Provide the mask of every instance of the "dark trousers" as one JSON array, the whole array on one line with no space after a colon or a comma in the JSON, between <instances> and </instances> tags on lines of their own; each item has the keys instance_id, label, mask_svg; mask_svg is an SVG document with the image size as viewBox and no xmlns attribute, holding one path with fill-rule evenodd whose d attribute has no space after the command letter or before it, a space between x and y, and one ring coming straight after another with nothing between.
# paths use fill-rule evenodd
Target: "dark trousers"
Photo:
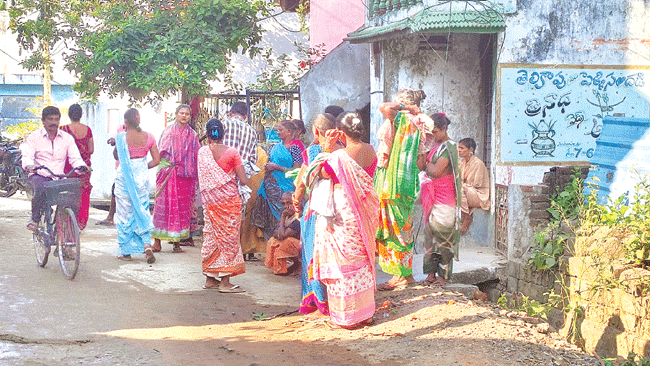
<instances>
[{"instance_id":1,"label":"dark trousers","mask_svg":"<svg viewBox=\"0 0 650 366\"><path fill-rule=\"evenodd\" d=\"M31 201L32 207L32 214L31 212L32 221L38 223L45 208L46 204L46 197L45 193L44 182L50 181L53 179L50 177L45 177L35 174L28 178L33 189L33 197Z\"/></svg>"}]
</instances>

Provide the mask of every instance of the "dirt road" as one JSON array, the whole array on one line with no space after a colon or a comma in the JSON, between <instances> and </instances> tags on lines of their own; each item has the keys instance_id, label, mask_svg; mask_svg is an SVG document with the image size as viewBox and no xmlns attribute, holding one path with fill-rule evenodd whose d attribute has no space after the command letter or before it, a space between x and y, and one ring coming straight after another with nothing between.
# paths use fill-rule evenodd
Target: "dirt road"
<instances>
[{"instance_id":1,"label":"dirt road","mask_svg":"<svg viewBox=\"0 0 650 366\"><path fill-rule=\"evenodd\" d=\"M295 313L300 291L299 278L274 276L258 262L247 263L247 274L234 278L233 282L246 289L246 294L223 294L213 290L203 290L199 247L187 248L187 253L173 254L167 244L154 265L147 265L142 257L132 262L123 262L114 258L117 249L115 229L93 225L106 213L92 210L88 229L82 233L82 265L75 281L64 280L56 261L51 260L45 269L37 268L30 234L24 227L29 215L29 202L19 197L8 199L0 198L0 332L0 365L273 365L306 364L335 365L597 365L598 361L549 333L547 325L515 314L507 314L492 306L471 301L457 294L419 285L400 292L376 294L378 309L374 325L353 331L333 330L326 326L323 318L302 316Z\"/></svg>"}]
</instances>

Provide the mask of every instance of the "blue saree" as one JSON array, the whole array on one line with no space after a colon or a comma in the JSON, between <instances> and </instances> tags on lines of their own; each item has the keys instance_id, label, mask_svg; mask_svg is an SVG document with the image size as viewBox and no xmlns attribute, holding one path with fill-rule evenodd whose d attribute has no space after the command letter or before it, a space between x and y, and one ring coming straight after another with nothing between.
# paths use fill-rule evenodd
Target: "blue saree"
<instances>
[{"instance_id":1,"label":"blue saree","mask_svg":"<svg viewBox=\"0 0 650 366\"><path fill-rule=\"evenodd\" d=\"M116 148L120 164L117 173L115 184L116 207L115 222L118 232L118 242L122 255L140 254L144 252L144 245L149 244L152 231L154 227L152 218L149 212L149 203L150 193L147 157L131 159L126 142L126 133L119 133L116 138Z\"/></svg>"},{"instance_id":2,"label":"blue saree","mask_svg":"<svg viewBox=\"0 0 650 366\"><path fill-rule=\"evenodd\" d=\"M301 237L302 243L301 247L302 261L301 272L302 294L299 312L306 314L319 310L324 315L329 315L327 299L327 291L325 285L319 281L309 279L309 266L313 256L315 227L317 216L315 213L310 214L307 220L305 219L309 211L308 205L305 205L301 219ZM313 162L318 154L322 152L321 145L312 145L307 148L307 161L303 162L308 166Z\"/></svg>"},{"instance_id":3,"label":"blue saree","mask_svg":"<svg viewBox=\"0 0 650 366\"><path fill-rule=\"evenodd\" d=\"M266 175L258 191L258 196L262 197L267 201L273 215L279 221L283 208L281 202L281 196L283 192L294 191L294 186L292 180L286 177L284 172L280 171L273 171L270 175ZM283 167L291 169L294 163L290 151L281 143L277 143L272 149L269 155L269 162L274 163Z\"/></svg>"}]
</instances>

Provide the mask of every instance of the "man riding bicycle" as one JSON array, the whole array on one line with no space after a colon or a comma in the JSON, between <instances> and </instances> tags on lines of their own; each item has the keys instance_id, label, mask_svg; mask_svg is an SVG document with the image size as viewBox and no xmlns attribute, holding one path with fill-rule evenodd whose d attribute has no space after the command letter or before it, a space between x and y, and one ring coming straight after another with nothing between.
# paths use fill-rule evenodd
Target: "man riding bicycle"
<instances>
[{"instance_id":1,"label":"man riding bicycle","mask_svg":"<svg viewBox=\"0 0 650 366\"><path fill-rule=\"evenodd\" d=\"M73 168L88 172L89 168L85 164L75 143L74 137L66 132L59 129L61 114L58 108L53 106L46 106L42 112L42 119L43 127L29 135L21 146L22 154L22 167L30 173L29 180L33 188L32 209L31 219L26 226L30 230L36 230L46 203L44 183L53 179L50 173L45 170L35 171L38 166L46 166L55 174L60 175L64 174L64 168L67 159Z\"/></svg>"}]
</instances>

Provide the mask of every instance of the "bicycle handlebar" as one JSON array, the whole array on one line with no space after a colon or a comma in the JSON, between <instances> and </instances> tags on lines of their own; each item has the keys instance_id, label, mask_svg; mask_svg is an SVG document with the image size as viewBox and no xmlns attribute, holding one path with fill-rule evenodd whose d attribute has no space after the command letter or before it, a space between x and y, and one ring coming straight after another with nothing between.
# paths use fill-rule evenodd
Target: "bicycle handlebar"
<instances>
[{"instance_id":1,"label":"bicycle handlebar","mask_svg":"<svg viewBox=\"0 0 650 366\"><path fill-rule=\"evenodd\" d=\"M84 165L79 167L74 168L67 173L62 175L56 174L51 171L48 167L42 165L34 168L33 171L35 172L41 169L47 170L52 176L59 178L67 178L74 172L78 170L83 167L87 168L91 172L91 168Z\"/></svg>"}]
</instances>

